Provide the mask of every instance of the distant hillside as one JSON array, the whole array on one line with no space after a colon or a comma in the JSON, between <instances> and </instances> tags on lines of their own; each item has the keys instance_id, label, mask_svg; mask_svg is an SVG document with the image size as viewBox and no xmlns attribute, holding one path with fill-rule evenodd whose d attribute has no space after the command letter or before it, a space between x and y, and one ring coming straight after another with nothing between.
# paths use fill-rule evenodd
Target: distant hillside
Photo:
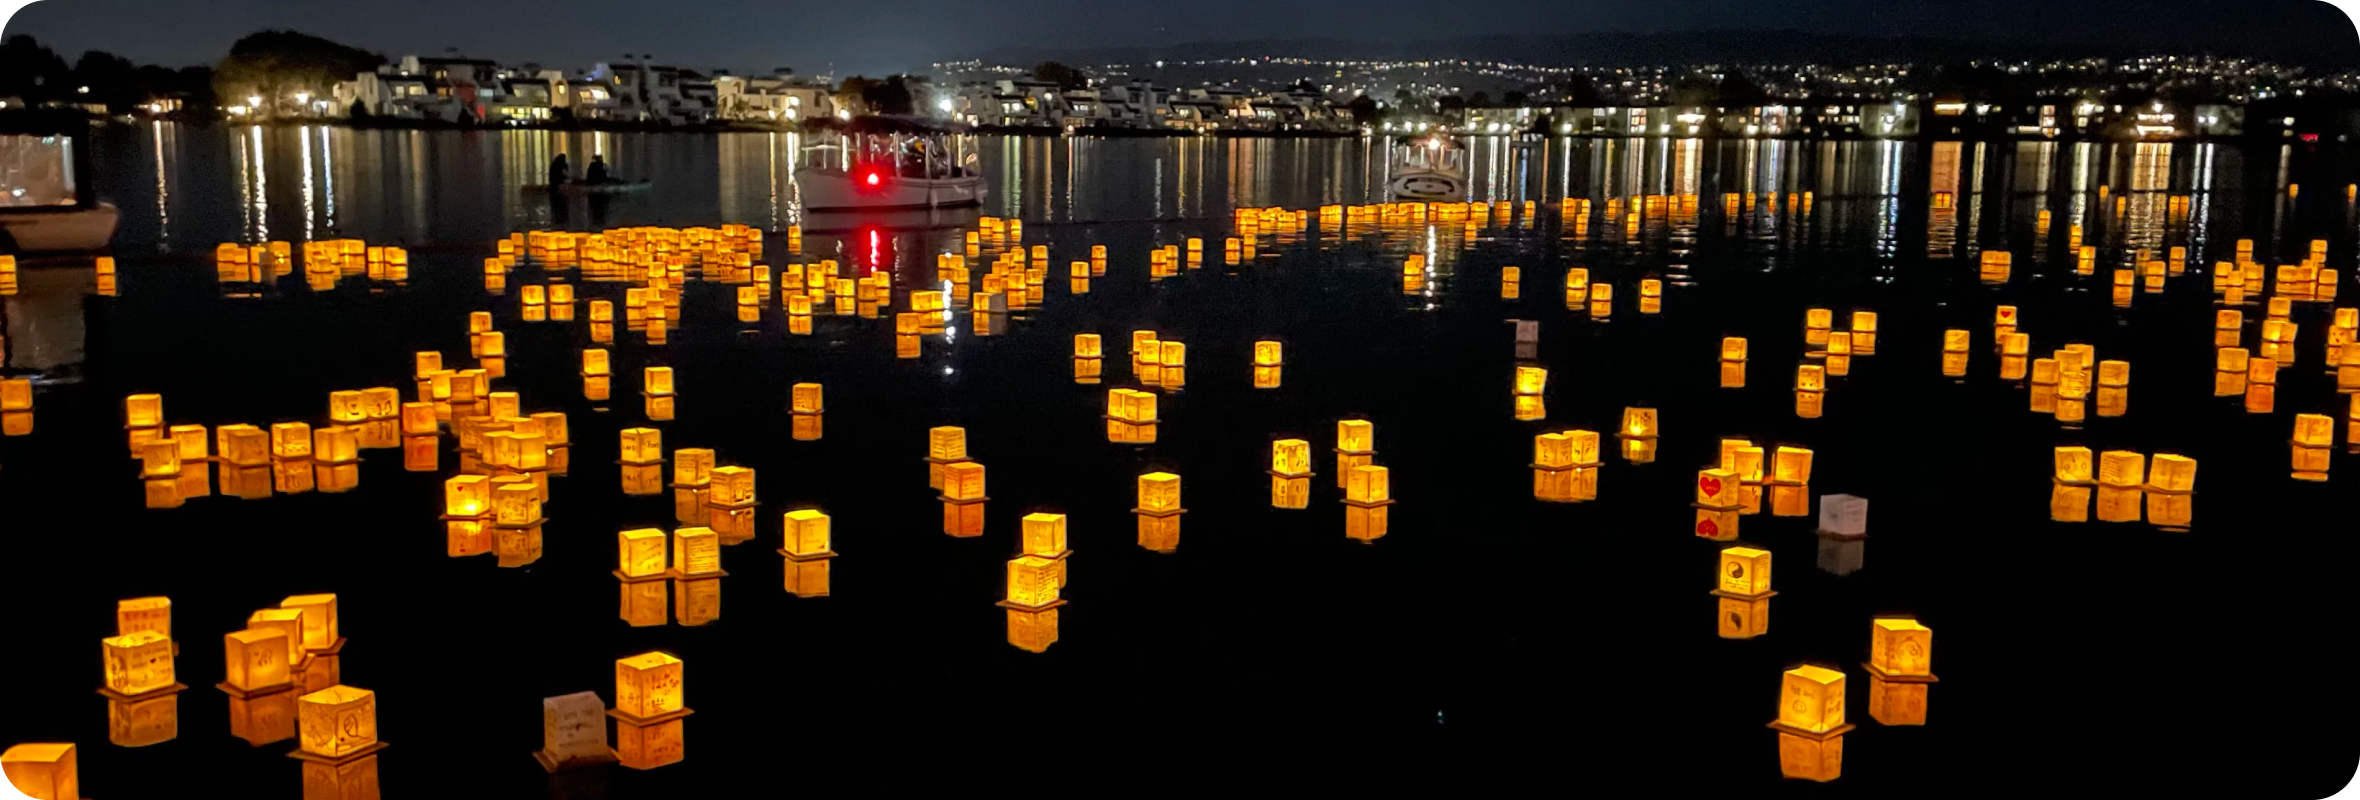
<instances>
[{"instance_id":1,"label":"distant hillside","mask_svg":"<svg viewBox=\"0 0 2360 800\"><path fill-rule=\"evenodd\" d=\"M990 64L1025 65L1052 60L1083 65L1273 56L1334 60L1469 59L1551 65L1579 65L1837 63L2136 55L2208 52L2225 55L2246 55L2287 63L2356 63L2360 53L2348 30L2277 38L2262 48L2247 48L2234 41L2211 41L2195 30L2180 42L2143 37L2110 44L2075 44L1980 41L1926 37L1886 38L1785 31L1705 31L1666 33L1588 33L1527 36L1489 36L1423 41L1383 42L1330 39L1277 39L1190 43L1159 47L1048 48L1034 47L1000 48L975 55Z\"/></svg>"}]
</instances>

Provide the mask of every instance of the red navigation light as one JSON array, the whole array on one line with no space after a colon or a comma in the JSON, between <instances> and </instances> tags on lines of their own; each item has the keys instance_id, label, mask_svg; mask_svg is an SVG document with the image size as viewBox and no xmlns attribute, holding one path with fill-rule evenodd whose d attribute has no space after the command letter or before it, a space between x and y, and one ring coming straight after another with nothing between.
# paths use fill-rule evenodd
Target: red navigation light
<instances>
[{"instance_id":1,"label":"red navigation light","mask_svg":"<svg viewBox=\"0 0 2360 800\"><path fill-rule=\"evenodd\" d=\"M872 171L866 174L865 181L868 186L874 187L880 185L881 177L879 173Z\"/></svg>"}]
</instances>

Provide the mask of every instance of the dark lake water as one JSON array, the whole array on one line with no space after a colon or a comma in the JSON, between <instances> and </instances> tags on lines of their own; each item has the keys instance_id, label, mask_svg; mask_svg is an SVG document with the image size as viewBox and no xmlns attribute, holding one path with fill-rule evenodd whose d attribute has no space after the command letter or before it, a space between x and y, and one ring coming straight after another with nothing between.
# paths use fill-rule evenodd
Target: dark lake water
<instances>
[{"instance_id":1,"label":"dark lake water","mask_svg":"<svg viewBox=\"0 0 2360 800\"><path fill-rule=\"evenodd\" d=\"M962 229L802 217L796 206L797 137L125 127L96 136L96 186L123 211L117 291L98 296L88 270L30 268L6 305L13 369L79 377L41 389L31 435L0 438L0 508L9 509L1 742L76 741L89 797L166 797L217 784L256 798L301 795L298 762L231 736L220 637L290 594L340 595L343 682L377 692L386 796L728 797L820 788L1048 787L1104 795L1250 766L1346 781L1424 776L1652 796L1804 791L1865 796L2082 790L2320 797L2344 783L2360 753L2355 690L2340 675L2359 548L2346 462L2324 483L2292 478L2287 444L2298 412L2344 420L2349 406L2323 361L2333 303L2294 303L2299 333L2270 414L2214 394L2212 269L2248 237L2262 263L2296 263L2317 238L2347 284L2358 247L2351 154L2296 145L1566 140L1473 142L1473 199L1519 204L1496 221L1335 229L1316 208L1383 201L1385 148L1362 140L980 139L990 215L1018 218L1051 258L1046 300L984 335L965 308L913 358L896 358L892 319L826 314L798 335L775 303L740 323L729 285L689 279L668 345L616 331L614 401L584 399L577 352L594 344L585 323L521 319L518 289L559 278L620 307L626 286L526 262L493 294L480 265L511 231L742 223L765 231L771 265L828 259L893 275L895 311L941 280L934 265ZM325 422L330 391L411 384L415 350L466 366L472 311L491 311L511 354L497 387L571 421L570 470L552 480L541 557L525 567L449 555L438 504L460 461L446 430L434 471L409 471L399 449L366 450L356 489L147 507L121 423L126 394L160 392L169 423ZM633 628L618 616L615 532L674 525L673 498L621 492L617 431L644 424L637 376L657 364L675 369L681 394L665 447L705 447L758 473L758 538L725 549L716 621ZM1693 487L1725 436L1816 451L1809 491L1871 500L1856 573L1821 569L1815 517L1744 516L1739 541L1773 552L1778 575L1767 634L1741 640L1717 635L1716 543L1693 536ZM613 660L660 648L686 661L686 761L554 783L535 763L541 698L590 690L614 702ZM2189 455L2200 462L2191 527L2051 520L2049 462L2062 445ZM181 654L176 739L136 749L112 745L97 653L118 598L170 595ZM2000 377L1992 322L1996 305L2017 306L2036 357L2078 342L2133 365L2127 413L2070 427L2030 409L2026 386ZM211 264L217 243L344 238L411 247L409 280L224 287ZM1781 671L1808 662L1845 670L1852 709L1840 780L1823 785L1781 779L1775 719ZM1072 551L1058 641L1041 654L1011 647L997 606L1023 514L1068 513ZM1530 467L1534 435L1575 428L1612 433L1625 407L1657 408L1664 428L1653 464L1607 455L1591 503L1537 502ZM1866 713L1871 619L1910 614L1938 633L1925 726L1882 726ZM1146 327L1188 345L1187 386L1164 393L1153 445L1110 444L1100 417L1109 388L1140 387L1122 345ZM1883 333L1829 388L1820 418L1799 418L1791 390L1808 308L1877 311ZM1327 449L1344 418L1371 419L1397 503L1384 538L1353 541ZM963 425L991 486L981 537L946 537L921 457L936 425ZM816 505L834 518L833 594L797 599L781 587L780 513ZM554 204L519 192L556 152L601 153L650 192ZM1135 541L1134 476L1159 469L1183 476L1186 513L1175 552L1150 552ZM1310 439L1318 472L1305 510L1273 509L1264 472L1271 439ZM1219 263L1236 208L1314 209L1300 239L1263 238L1250 264ZM2185 246L2187 271L2120 307L2108 295L2111 270ZM824 435L800 441L786 408L790 384L825 384ZM1513 416L1510 378L1519 364L1549 368L1545 420ZM1572 265L1616 289L1610 317L1568 307L1561 290ZM1208 241L1207 265L1151 281L1148 253L1194 236ZM1106 338L1104 383L1075 383L1070 340L1088 331ZM1286 342L1283 385L1254 389L1249 354L1260 338ZM1715 352L1725 335L1751 340L1744 388L1721 388ZM1108 248L1107 273L1078 295L1063 274L1095 244ZM1943 331L1973 332L1967 375L1942 376ZM2076 275L2066 230L2077 224L2097 251L2095 275ZM1979 257L2012 251L2008 281L1979 282ZM1640 282L1665 282L1661 314L1640 313ZM1513 319L1539 321L1538 346L1519 356ZM2242 343L2258 348L2263 305L2246 306ZM1404 291L1402 264L1425 256L1426 286ZM1607 216L1610 200L1637 204L1637 226ZM804 256L786 253L785 228L805 226ZM1506 266L1523 274L1519 298L1501 298Z\"/></svg>"}]
</instances>

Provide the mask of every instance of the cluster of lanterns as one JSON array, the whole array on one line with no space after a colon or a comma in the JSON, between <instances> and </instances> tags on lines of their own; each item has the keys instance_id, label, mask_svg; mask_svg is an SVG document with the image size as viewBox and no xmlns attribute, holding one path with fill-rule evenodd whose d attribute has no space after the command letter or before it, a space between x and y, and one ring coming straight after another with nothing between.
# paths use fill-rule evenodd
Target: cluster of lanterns
<instances>
[{"instance_id":1,"label":"cluster of lanterns","mask_svg":"<svg viewBox=\"0 0 2360 800\"><path fill-rule=\"evenodd\" d=\"M678 763L685 759L684 719L695 712L685 705L684 661L666 652L654 651L615 660L615 706L609 710L595 692L589 691L546 698L542 701L544 746L533 754L536 761L551 774L614 763L634 770L650 770ZM616 733L610 747L606 719L613 718Z\"/></svg>"},{"instance_id":2,"label":"cluster of lanterns","mask_svg":"<svg viewBox=\"0 0 2360 800\"><path fill-rule=\"evenodd\" d=\"M1825 782L1841 776L1844 736L1858 728L1846 720L1847 677L1842 670L1806 663L1782 673L1777 717L1768 726L1777 732L1780 769L1785 777ZM1887 727L1924 725L1930 685L1938 680L1931 672L1931 629L1910 618L1880 618L1872 621L1869 659L1861 666L1870 675L1869 708L1871 719ZM1738 564L1724 558L1724 568ZM1767 560L1761 565L1766 579Z\"/></svg>"},{"instance_id":3,"label":"cluster of lanterns","mask_svg":"<svg viewBox=\"0 0 2360 800\"><path fill-rule=\"evenodd\" d=\"M369 280L401 284L409 278L409 254L405 248L388 245L371 245L360 239L338 239L303 242L300 263L293 257L297 251L289 241L271 241L253 245L226 242L217 245L214 255L216 280L235 296L255 296L260 285L293 273L300 265L306 285L317 292L331 289L345 277L362 276Z\"/></svg>"},{"instance_id":4,"label":"cluster of lanterns","mask_svg":"<svg viewBox=\"0 0 2360 800\"><path fill-rule=\"evenodd\" d=\"M430 445L418 450L405 436L409 416L425 415L431 428L433 408L410 409L393 386L337 391L330 393L329 424L316 428L305 422L275 422L267 431L249 424L223 424L209 433L203 424L167 425L160 394L132 394L125 398L125 421L132 455L139 460L145 499L148 508L179 508L188 499L213 494L212 467L219 464L219 494L246 499L310 492L340 493L358 487L360 450L402 448L412 469L433 470L435 450Z\"/></svg>"},{"instance_id":5,"label":"cluster of lanterns","mask_svg":"<svg viewBox=\"0 0 2360 800\"><path fill-rule=\"evenodd\" d=\"M249 497L251 476L262 476L262 493L353 488L359 449L402 446L410 470L433 471L443 424L459 439L461 472L444 483L450 555L498 552L504 567L536 561L550 476L565 474L568 437L563 413L523 414L516 393L490 390L505 371L507 340L484 311L469 318L474 369L443 369L440 353L418 353L416 402L390 387L332 392L328 424L223 425L210 440L203 425L166 426L159 395L127 397L126 422L152 505L178 505L193 467L224 463L222 493ZM503 239L484 269L487 290L500 295L521 259L578 270L583 279L626 281L624 323L658 346L680 319L680 289L693 267L703 279L734 284L738 320L754 323L776 296L793 334L808 335L818 309L873 319L894 303L890 272L844 277L835 261L763 266L761 232L734 224L717 228L629 228L590 234L533 231ZM256 744L300 735L307 776L315 765L346 781L361 762L374 785L374 695L341 684L334 595L309 595L254 613L245 629L224 637L234 726ZM717 620L722 547L754 538L753 469L718 465L712 449L672 451L676 527L620 530L616 542L623 620L634 627ZM1719 636L1738 640L1767 634L1771 551L1735 542L1743 515L1809 516L1813 451L1728 438L1695 482L1695 536L1720 543L1715 590ZM682 760L682 661L654 651L616 661L616 707L607 710L594 691L545 699L542 763L551 772L610 761L645 770ZM946 289L909 292L909 311L894 314L897 357L918 357L920 336L942 333L956 303L967 303L980 336L1004 330L1006 313L1042 304L1048 246L1022 246L1022 221L986 217L965 236L965 252L937 256ZM2195 461L2185 456L2057 447L2051 507L2057 521L2123 520L2182 530L2190 524ZM168 599L125 600L106 648L106 687L121 743L151 743L176 712ZM2225 308L2216 314L2216 392L2244 395L2248 411L2271 412L2278 366L2294 363L2290 302L2333 300L2334 279L2319 241L2303 264L2279 267L2257 355L2242 349L2243 313ZM2099 417L2123 414L2130 366L2076 343L2034 360L2013 306L1999 306L1993 323L2002 379L2030 383L2033 407L2072 425L2094 383ZM1065 514L1042 512L1023 517L1019 553L1006 563L1003 608L1009 644L1038 654L1056 642L1070 553ZM1825 781L1840 776L1846 675L1839 669L1805 664L1783 674L1777 728L1783 774ZM1913 619L1874 619L1868 660L1870 717L1885 725L1924 725L1930 673L1930 630ZM1129 347L1139 388L1109 388L1104 417L1110 443L1156 443L1160 394L1186 387L1186 344L1137 329ZM1370 544L1389 532L1390 470L1375 464L1372 422L1339 420L1333 452L1351 539ZM1821 417L1829 378L1847 376L1852 356L1875 354L1876 312L1852 311L1849 330L1834 330L1834 311L1814 307L1805 313L1806 360L1795 375L1796 415ZM969 456L963 427L929 430L929 486L940 491L944 534L965 538L983 534L986 468ZM1570 428L1534 436L1534 498L1548 503L1593 501L1603 458L1600 432ZM784 590L799 598L828 596L834 555L830 516L811 507L783 514ZM1471 240L1484 220L1509 221L1513 204L1397 204L1319 207L1323 229L1460 223ZM1183 508L1180 474L1155 469L1135 477L1137 542L1150 552L1176 552ZM305 275L405 280L407 252L342 239L303 245ZM1820 501L1820 565L1839 575L1857 569L1867 501L1833 494ZM1253 262L1266 236L1283 246L1302 239L1313 212L1245 208L1222 245L1224 264ZM660 429L637 426L620 431L621 484L626 495L660 495L667 461ZM1273 440L1268 470L1273 508L1307 509L1313 462L1307 439ZM1520 421L1544 420L1548 368L1533 362L1538 323L1518 320L1512 413ZM2324 481L2336 425L2327 414L2301 414L2291 444L2296 478ZM218 251L223 282L259 282L292 266L286 242ZM22 745L7 752L9 770L72 786L72 745ZM2326 360L2344 391L2360 388L2359 318L2338 308ZM1628 407L1613 432L1628 463L1654 462L1661 433L1655 408ZM1695 217L1695 195L1607 201L1604 214L1634 236L1644 214ZM552 282L519 287L520 315L527 321L573 319L575 285ZM1566 306L1602 320L1612 314L1614 286L1575 266L1565 273ZM641 373L647 420L674 420L678 393L672 367L649 365ZM2115 278L2118 305L2142 276L2150 293L2182 268L2183 248L2164 261L2140 256ZM795 439L820 438L824 388L805 381L789 390ZM2215 269L2215 287L2231 305L2262 288L2247 240L2236 264ZM1206 242L1194 237L1150 251L1152 279L1202 266ZM30 431L31 385L0 380L0 413L11 436ZM1099 333L1073 336L1075 382L1099 384L1105 355ZM608 349L581 350L585 398L606 401L613 377ZM1279 388L1285 345L1262 339L1251 350L1255 388ZM1749 340L1732 336L1719 344L1720 386L1743 388ZM1943 335L1943 375L1965 377L1973 334L1953 329ZM1072 293L1086 293L1107 268L1106 246L1068 266ZM613 304L592 299L588 314L593 342L613 343ZM1410 253L1401 268L1404 293L1425 291L1429 254ZM1987 284L2010 280L2011 254L1984 252L1979 273ZM1661 313L1663 280L1639 281L1639 314ZM1574 236L1587 236L1591 201L1570 198L1564 207ZM1522 270L1502 268L1501 297L1520 298ZM2094 261L2074 225L2072 246L2086 275ZM0 260L0 294L14 288L14 261ZM1729 193L1725 208L1754 207L1755 195ZM966 264L994 254L979 284ZM2360 395L2354 396L2348 424L2360 438ZM788 251L801 253L800 229L789 229ZM611 749L602 716L617 721Z\"/></svg>"}]
</instances>

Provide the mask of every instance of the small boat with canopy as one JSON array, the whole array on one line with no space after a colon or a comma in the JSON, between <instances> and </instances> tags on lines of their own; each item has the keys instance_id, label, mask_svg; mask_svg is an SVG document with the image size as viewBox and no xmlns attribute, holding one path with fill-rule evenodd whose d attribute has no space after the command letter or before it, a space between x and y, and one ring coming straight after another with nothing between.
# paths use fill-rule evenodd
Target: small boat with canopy
<instances>
[{"instance_id":1,"label":"small boat with canopy","mask_svg":"<svg viewBox=\"0 0 2360 800\"><path fill-rule=\"evenodd\" d=\"M915 116L863 116L840 122L820 121L815 127L838 131L842 144L806 148L818 154L817 163L808 164L795 173L805 211L814 213L928 210L979 205L985 188L967 125Z\"/></svg>"},{"instance_id":2,"label":"small boat with canopy","mask_svg":"<svg viewBox=\"0 0 2360 800\"><path fill-rule=\"evenodd\" d=\"M1394 200L1456 202L1466 200L1468 187L1466 149L1456 141L1438 133L1428 136L1398 142L1393 149L1392 160L1393 174L1386 185Z\"/></svg>"}]
</instances>

